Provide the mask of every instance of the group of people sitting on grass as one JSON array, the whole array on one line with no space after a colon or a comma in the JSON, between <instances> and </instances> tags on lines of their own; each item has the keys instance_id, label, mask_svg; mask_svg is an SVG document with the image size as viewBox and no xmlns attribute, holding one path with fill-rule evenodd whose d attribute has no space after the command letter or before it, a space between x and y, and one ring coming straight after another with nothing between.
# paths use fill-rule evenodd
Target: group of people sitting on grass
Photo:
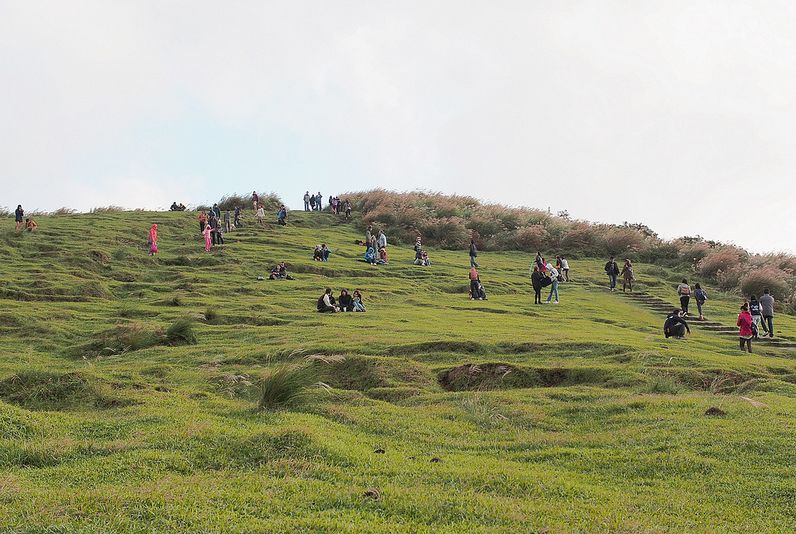
<instances>
[{"instance_id":1,"label":"group of people sitting on grass","mask_svg":"<svg viewBox=\"0 0 796 534\"><path fill-rule=\"evenodd\" d=\"M368 225L365 235L365 239L363 243L366 248L364 256L364 261L372 265L389 264L389 258L387 250L387 238L383 230L379 230L378 236L373 234L372 225Z\"/></svg>"},{"instance_id":2,"label":"group of people sitting on grass","mask_svg":"<svg viewBox=\"0 0 796 534\"><path fill-rule=\"evenodd\" d=\"M280 262L272 269L269 278L271 280L295 280L292 276L288 274L285 262Z\"/></svg>"},{"instance_id":3,"label":"group of people sitting on grass","mask_svg":"<svg viewBox=\"0 0 796 534\"><path fill-rule=\"evenodd\" d=\"M316 246L313 253L313 260L316 261L328 262L329 257L331 252L325 243L317 245Z\"/></svg>"},{"instance_id":4,"label":"group of people sitting on grass","mask_svg":"<svg viewBox=\"0 0 796 534\"><path fill-rule=\"evenodd\" d=\"M183 203L177 204L175 200L175 202L173 202L169 209L169 211L186 211L186 207Z\"/></svg>"},{"instance_id":5,"label":"group of people sitting on grass","mask_svg":"<svg viewBox=\"0 0 796 534\"><path fill-rule=\"evenodd\" d=\"M427 251L423 249L420 235L418 236L414 247L415 253L415 257L414 264L421 266L430 266L431 264Z\"/></svg>"},{"instance_id":6,"label":"group of people sitting on grass","mask_svg":"<svg viewBox=\"0 0 796 534\"><path fill-rule=\"evenodd\" d=\"M324 294L319 297L317 301L317 311L321 313L350 312L365 312L366 309L363 303L362 295L359 289L354 290L352 294L346 289L342 289L338 298L336 300L332 294L332 288L326 288Z\"/></svg>"}]
</instances>

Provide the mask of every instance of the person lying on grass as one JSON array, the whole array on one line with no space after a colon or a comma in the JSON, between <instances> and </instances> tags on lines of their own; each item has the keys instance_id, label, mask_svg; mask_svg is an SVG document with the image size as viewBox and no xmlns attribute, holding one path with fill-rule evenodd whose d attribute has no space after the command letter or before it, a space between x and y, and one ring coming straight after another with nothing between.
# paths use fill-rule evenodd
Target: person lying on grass
<instances>
[{"instance_id":1,"label":"person lying on grass","mask_svg":"<svg viewBox=\"0 0 796 534\"><path fill-rule=\"evenodd\" d=\"M664 334L666 338L673 337L677 339L683 339L687 331L690 335L690 328L688 324L681 315L681 310L675 308L666 318L664 325Z\"/></svg>"},{"instance_id":2,"label":"person lying on grass","mask_svg":"<svg viewBox=\"0 0 796 534\"><path fill-rule=\"evenodd\" d=\"M318 299L317 304L317 311L320 313L334 313L340 311L339 308L335 305L335 301L332 295L332 288L326 288L324 294Z\"/></svg>"}]
</instances>

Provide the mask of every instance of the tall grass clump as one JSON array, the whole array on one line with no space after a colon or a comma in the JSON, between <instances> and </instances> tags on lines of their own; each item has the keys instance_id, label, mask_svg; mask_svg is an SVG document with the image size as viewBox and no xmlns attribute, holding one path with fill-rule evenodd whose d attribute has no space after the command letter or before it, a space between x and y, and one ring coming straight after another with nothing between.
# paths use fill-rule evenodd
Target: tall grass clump
<instances>
[{"instance_id":1,"label":"tall grass clump","mask_svg":"<svg viewBox=\"0 0 796 534\"><path fill-rule=\"evenodd\" d=\"M260 395L258 405L260 409L276 409L293 406L305 398L309 388L315 385L320 385L318 371L310 364L303 363L299 364L284 364L275 367L263 377L260 386Z\"/></svg>"},{"instance_id":2,"label":"tall grass clump","mask_svg":"<svg viewBox=\"0 0 796 534\"><path fill-rule=\"evenodd\" d=\"M193 323L187 319L179 319L168 328L165 333L165 340L170 345L174 345L197 344L197 338L193 328Z\"/></svg>"},{"instance_id":3,"label":"tall grass clump","mask_svg":"<svg viewBox=\"0 0 796 534\"><path fill-rule=\"evenodd\" d=\"M115 205L108 205L110 206L99 207L95 207L90 210L90 213L95 214L113 213L117 213L127 211L123 207Z\"/></svg>"}]
</instances>

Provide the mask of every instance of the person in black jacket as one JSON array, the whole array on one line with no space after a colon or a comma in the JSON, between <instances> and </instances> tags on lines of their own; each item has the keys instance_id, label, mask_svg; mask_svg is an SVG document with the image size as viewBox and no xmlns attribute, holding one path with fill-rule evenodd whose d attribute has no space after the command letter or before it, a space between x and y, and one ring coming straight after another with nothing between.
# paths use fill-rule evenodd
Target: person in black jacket
<instances>
[{"instance_id":1,"label":"person in black jacket","mask_svg":"<svg viewBox=\"0 0 796 534\"><path fill-rule=\"evenodd\" d=\"M338 304L340 311L345 312L354 312L354 306L353 297L349 293L347 289L342 289L338 300Z\"/></svg>"},{"instance_id":2,"label":"person in black jacket","mask_svg":"<svg viewBox=\"0 0 796 534\"><path fill-rule=\"evenodd\" d=\"M666 318L664 325L664 334L666 338L673 337L681 339L685 336L686 330L690 335L690 328L687 322L682 318L678 309L674 309Z\"/></svg>"},{"instance_id":3,"label":"person in black jacket","mask_svg":"<svg viewBox=\"0 0 796 534\"><path fill-rule=\"evenodd\" d=\"M18 205L15 211L15 220L16 226L15 230L19 232L23 225L24 211L21 205Z\"/></svg>"},{"instance_id":4,"label":"person in black jacket","mask_svg":"<svg viewBox=\"0 0 796 534\"><path fill-rule=\"evenodd\" d=\"M471 268L474 267L478 269L479 265L476 260L477 254L477 249L473 239L471 241L469 248L470 264Z\"/></svg>"},{"instance_id":5,"label":"person in black jacket","mask_svg":"<svg viewBox=\"0 0 796 534\"><path fill-rule=\"evenodd\" d=\"M605 271L609 278L609 287L611 291L615 291L618 275L620 274L620 270L613 256L611 256L605 266Z\"/></svg>"},{"instance_id":6,"label":"person in black jacket","mask_svg":"<svg viewBox=\"0 0 796 534\"><path fill-rule=\"evenodd\" d=\"M531 280L535 295L534 298L534 304L542 304L541 297L541 292L543 280L545 278L544 274L540 271L538 265L533 265L533 271L531 275Z\"/></svg>"}]
</instances>

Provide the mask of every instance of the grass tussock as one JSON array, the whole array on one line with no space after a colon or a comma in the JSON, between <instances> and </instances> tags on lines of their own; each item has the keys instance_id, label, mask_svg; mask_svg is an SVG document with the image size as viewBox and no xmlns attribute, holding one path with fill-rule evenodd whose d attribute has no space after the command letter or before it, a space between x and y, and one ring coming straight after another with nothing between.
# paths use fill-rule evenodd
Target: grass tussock
<instances>
[{"instance_id":1,"label":"grass tussock","mask_svg":"<svg viewBox=\"0 0 796 534\"><path fill-rule=\"evenodd\" d=\"M165 340L168 345L176 345L197 344L197 337L194 331L192 322L187 319L179 319L168 328L165 333Z\"/></svg>"},{"instance_id":2,"label":"grass tussock","mask_svg":"<svg viewBox=\"0 0 796 534\"><path fill-rule=\"evenodd\" d=\"M0 397L6 402L34 410L64 410L84 408L108 408L122 406L130 403L111 395L110 388L104 383L93 377L77 372L65 373L61 374L42 371L27 371L18 373L0 381Z\"/></svg>"},{"instance_id":3,"label":"grass tussock","mask_svg":"<svg viewBox=\"0 0 796 534\"><path fill-rule=\"evenodd\" d=\"M270 369L260 382L260 391L258 407L262 410L286 408L295 406L306 400L310 394L310 389L319 388L330 390L330 386L320 380L321 375L318 363L328 363L337 359L327 360L310 356L297 363L288 363L280 364Z\"/></svg>"}]
</instances>

